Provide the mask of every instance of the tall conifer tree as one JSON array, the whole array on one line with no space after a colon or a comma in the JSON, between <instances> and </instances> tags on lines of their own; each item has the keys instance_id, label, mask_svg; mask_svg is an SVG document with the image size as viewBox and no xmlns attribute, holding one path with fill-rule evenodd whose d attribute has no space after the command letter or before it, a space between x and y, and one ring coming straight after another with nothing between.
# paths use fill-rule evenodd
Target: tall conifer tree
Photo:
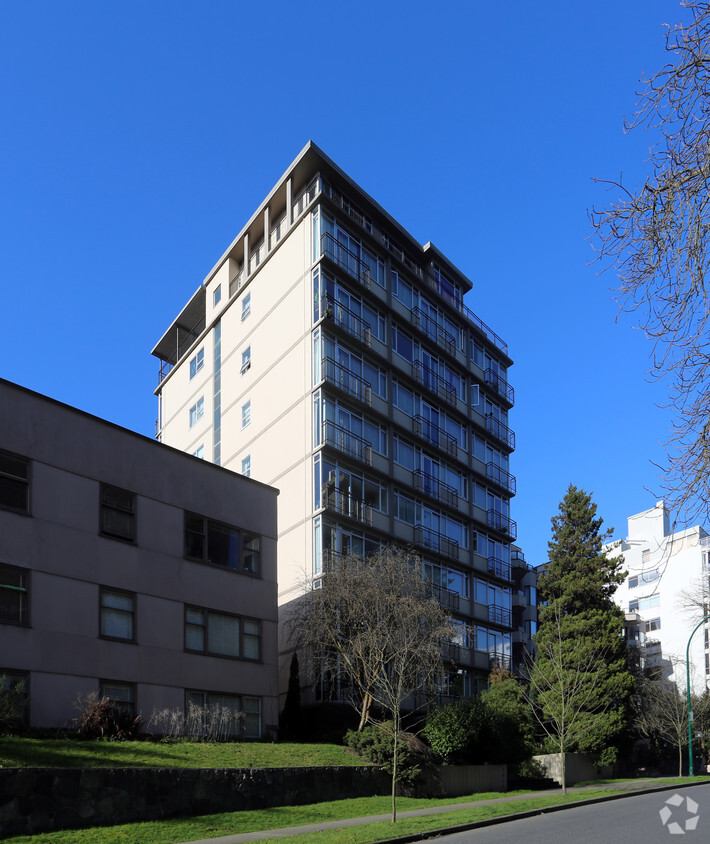
<instances>
[{"instance_id":1,"label":"tall conifer tree","mask_svg":"<svg viewBox=\"0 0 710 844\"><path fill-rule=\"evenodd\" d=\"M628 703L633 684L628 668L623 630L624 614L611 598L625 576L622 557L609 558L601 550L608 533L602 530L603 519L596 517L596 506L588 493L571 485L559 506L559 514L552 519L552 538L549 544L549 562L538 583L540 601L539 628L536 637L536 656L530 679L531 698L537 718L547 736L547 748L560 753L578 751L598 754L601 762L614 761L616 748L626 729Z\"/></svg>"}]
</instances>

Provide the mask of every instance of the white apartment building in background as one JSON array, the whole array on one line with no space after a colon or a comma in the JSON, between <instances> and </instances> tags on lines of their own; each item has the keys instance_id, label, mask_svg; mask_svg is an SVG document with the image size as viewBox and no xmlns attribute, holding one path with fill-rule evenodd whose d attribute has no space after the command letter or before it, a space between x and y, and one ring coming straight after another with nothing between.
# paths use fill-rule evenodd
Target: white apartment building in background
<instances>
[{"instance_id":1,"label":"white apartment building in background","mask_svg":"<svg viewBox=\"0 0 710 844\"><path fill-rule=\"evenodd\" d=\"M603 549L610 556L623 555L627 578L614 595L614 599L627 614L637 614L640 618L639 632L642 640L645 634L645 654L648 665L662 666L664 677L673 681L683 691L686 687L686 651L690 634L703 617L702 603L708 599L708 589L710 538L704 529L698 526L672 532L669 513L661 500L654 507L628 518L628 538L608 543ZM698 694L706 689L710 675L709 627L705 622L692 638L690 652L691 689Z\"/></svg>"},{"instance_id":2,"label":"white apartment building in background","mask_svg":"<svg viewBox=\"0 0 710 844\"><path fill-rule=\"evenodd\" d=\"M444 697L469 696L486 683L492 662L511 666L514 646L526 638L524 609L513 597L515 572L510 547L517 534L509 509L516 485L508 461L516 442L507 417L514 398L507 376L511 361L506 343L463 303L472 282L430 242L423 246L310 141L257 209L152 351L160 360L158 440L279 488L278 573L280 606L298 597L306 579L317 587L329 564L349 551L365 555L393 541L417 549L423 560L423 574L458 624L460 633L447 649L450 668L441 690Z\"/></svg>"}]
</instances>

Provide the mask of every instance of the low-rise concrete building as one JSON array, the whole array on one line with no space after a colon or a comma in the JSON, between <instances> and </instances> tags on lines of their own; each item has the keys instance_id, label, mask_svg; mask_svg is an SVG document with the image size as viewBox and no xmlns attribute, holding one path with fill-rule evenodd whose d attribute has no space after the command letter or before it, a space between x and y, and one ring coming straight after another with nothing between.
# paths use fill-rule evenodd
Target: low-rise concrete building
<instances>
[{"instance_id":1,"label":"low-rise concrete building","mask_svg":"<svg viewBox=\"0 0 710 844\"><path fill-rule=\"evenodd\" d=\"M0 379L0 675L24 680L30 698L28 724L38 727L63 727L76 716L75 701L93 691L104 695L148 721L156 711L217 707L236 715L229 732L252 738L276 729L278 710L276 545L277 541L277 490Z\"/></svg>"}]
</instances>

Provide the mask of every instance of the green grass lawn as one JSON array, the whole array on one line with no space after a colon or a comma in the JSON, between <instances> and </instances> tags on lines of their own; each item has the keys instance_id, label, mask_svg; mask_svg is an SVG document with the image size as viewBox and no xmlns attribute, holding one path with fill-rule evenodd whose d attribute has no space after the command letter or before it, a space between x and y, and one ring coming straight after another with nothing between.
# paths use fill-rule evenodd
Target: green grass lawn
<instances>
[{"instance_id":1,"label":"green grass lawn","mask_svg":"<svg viewBox=\"0 0 710 844\"><path fill-rule=\"evenodd\" d=\"M108 741L83 741L71 739L39 739L20 737L0 737L0 767L159 767L194 768L336 766L353 766L369 764L347 748L331 744L263 743L239 742L235 743L163 742L133 741L122 742Z\"/></svg>"},{"instance_id":2,"label":"green grass lawn","mask_svg":"<svg viewBox=\"0 0 710 844\"><path fill-rule=\"evenodd\" d=\"M12 844L94 844L98 841L108 844L172 844L179 842L349 818L388 813L391 807L390 797L371 797L300 806L219 814L78 830L71 830L5 839ZM437 815L412 818L400 818L395 826L390 822L377 822L349 828L290 836L279 840L294 842L318 841L328 844L377 842L395 836L438 829L571 802L618 794L618 789L596 789L566 795L536 797L531 791L528 799L458 810ZM477 794L443 800L398 798L398 811L505 797L526 792Z\"/></svg>"}]
</instances>

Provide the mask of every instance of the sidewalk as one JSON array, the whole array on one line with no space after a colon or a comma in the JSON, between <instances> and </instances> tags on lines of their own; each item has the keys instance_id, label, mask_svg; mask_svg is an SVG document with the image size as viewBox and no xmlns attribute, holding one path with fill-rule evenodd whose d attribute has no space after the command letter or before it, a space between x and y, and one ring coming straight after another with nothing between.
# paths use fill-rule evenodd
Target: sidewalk
<instances>
[{"instance_id":1,"label":"sidewalk","mask_svg":"<svg viewBox=\"0 0 710 844\"><path fill-rule=\"evenodd\" d=\"M390 821L391 814L383 814L364 817L347 819L239 834L195 841L190 844L236 844L274 839L300 834L307 834L382 821ZM397 816L402 819L410 817L438 814L488 805L523 801L538 797L558 796L562 794L561 788L541 791L528 794L494 799L452 804L399 812ZM580 793L601 788L620 792L615 795L584 802L601 802L643 792L651 792L678 789L678 784L655 785L655 779L626 781L619 783L571 787L566 790L568 794ZM510 814L504 818L497 818L464 826L456 827L456 831L507 821L526 816L528 811ZM559 810L559 806L544 810L536 809L531 814ZM576 802L565 804L564 808L570 808L579 804ZM707 783L699 782L691 785L702 785ZM450 825L446 830L454 831ZM396 827L392 830L396 835Z\"/></svg>"}]
</instances>

